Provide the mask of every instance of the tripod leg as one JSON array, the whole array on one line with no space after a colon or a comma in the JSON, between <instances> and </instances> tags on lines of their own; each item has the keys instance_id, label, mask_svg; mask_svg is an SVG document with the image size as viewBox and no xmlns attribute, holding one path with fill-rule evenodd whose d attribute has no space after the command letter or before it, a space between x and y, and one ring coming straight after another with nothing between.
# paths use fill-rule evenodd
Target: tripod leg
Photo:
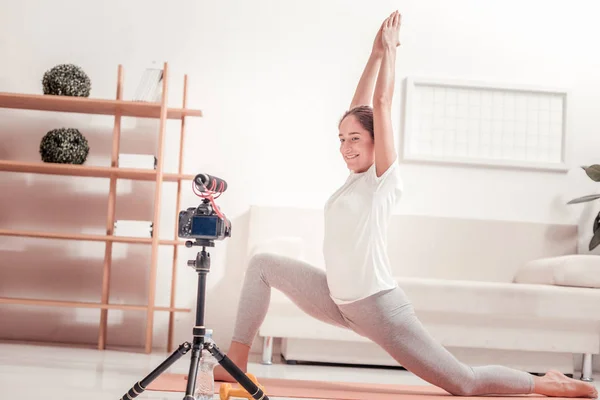
<instances>
[{"instance_id":1,"label":"tripod leg","mask_svg":"<svg viewBox=\"0 0 600 400\"><path fill-rule=\"evenodd\" d=\"M215 342L208 344L207 348L225 370L256 400L269 400L269 398L246 374L217 347Z\"/></svg>"},{"instance_id":2,"label":"tripod leg","mask_svg":"<svg viewBox=\"0 0 600 400\"><path fill-rule=\"evenodd\" d=\"M184 342L165 360L155 369L140 381L135 384L120 400L131 400L143 393L151 382L189 351L192 345L188 342Z\"/></svg>"},{"instance_id":3,"label":"tripod leg","mask_svg":"<svg viewBox=\"0 0 600 400\"><path fill-rule=\"evenodd\" d=\"M202 354L203 344L199 337L195 337L193 342L191 358L190 363L187 383L186 392L184 399L185 400L189 399L194 400L194 393L196 384L197 374L199 364Z\"/></svg>"}]
</instances>

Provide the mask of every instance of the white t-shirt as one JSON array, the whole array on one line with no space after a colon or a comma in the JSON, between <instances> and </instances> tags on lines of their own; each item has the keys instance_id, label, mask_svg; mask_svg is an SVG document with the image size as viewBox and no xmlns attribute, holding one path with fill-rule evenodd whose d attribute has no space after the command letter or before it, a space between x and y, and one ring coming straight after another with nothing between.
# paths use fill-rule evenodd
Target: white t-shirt
<instances>
[{"instance_id":1,"label":"white t-shirt","mask_svg":"<svg viewBox=\"0 0 600 400\"><path fill-rule=\"evenodd\" d=\"M360 173L351 172L343 186L333 193L326 203L324 211L325 216L323 251L330 296L335 303L342 304L365 298L382 290L391 289L397 286L390 269L387 253L387 235L389 219L402 193L403 187L397 160L380 177L376 176L375 163L367 171Z\"/></svg>"}]
</instances>

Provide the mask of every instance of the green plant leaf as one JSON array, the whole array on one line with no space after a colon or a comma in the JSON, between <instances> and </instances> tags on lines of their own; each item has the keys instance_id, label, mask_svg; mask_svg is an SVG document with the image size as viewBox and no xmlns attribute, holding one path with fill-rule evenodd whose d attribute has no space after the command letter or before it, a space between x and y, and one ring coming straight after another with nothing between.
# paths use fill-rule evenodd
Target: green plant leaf
<instances>
[{"instance_id":1,"label":"green plant leaf","mask_svg":"<svg viewBox=\"0 0 600 400\"><path fill-rule=\"evenodd\" d=\"M597 247L600 243L600 230L597 230L591 240L589 244L589 249L590 251Z\"/></svg>"},{"instance_id":2,"label":"green plant leaf","mask_svg":"<svg viewBox=\"0 0 600 400\"><path fill-rule=\"evenodd\" d=\"M593 164L595 165L587 166L588 167L583 166L582 168L586 173L589 178L596 182L600 182L600 165L598 164Z\"/></svg>"},{"instance_id":3,"label":"green plant leaf","mask_svg":"<svg viewBox=\"0 0 600 400\"><path fill-rule=\"evenodd\" d=\"M594 220L593 227L593 232L595 235L600 227L600 211Z\"/></svg>"},{"instance_id":4,"label":"green plant leaf","mask_svg":"<svg viewBox=\"0 0 600 400\"><path fill-rule=\"evenodd\" d=\"M596 199L600 199L600 194L595 194L593 195L589 195L574 199L568 202L567 204L574 204L592 201Z\"/></svg>"}]
</instances>

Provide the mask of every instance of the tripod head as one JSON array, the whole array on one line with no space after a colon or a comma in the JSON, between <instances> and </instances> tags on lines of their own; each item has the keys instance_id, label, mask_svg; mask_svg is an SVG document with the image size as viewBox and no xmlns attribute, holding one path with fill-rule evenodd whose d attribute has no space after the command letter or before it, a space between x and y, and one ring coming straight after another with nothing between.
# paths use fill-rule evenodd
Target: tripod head
<instances>
[{"instance_id":1,"label":"tripod head","mask_svg":"<svg viewBox=\"0 0 600 400\"><path fill-rule=\"evenodd\" d=\"M187 265L193 268L199 272L203 272L207 273L210 269L210 254L206 251L206 247L214 247L215 245L214 241L209 239L197 239L194 241L189 240L185 242L186 247L190 248L194 246L201 246L202 250L197 253L195 260L188 260Z\"/></svg>"},{"instance_id":2,"label":"tripod head","mask_svg":"<svg viewBox=\"0 0 600 400\"><path fill-rule=\"evenodd\" d=\"M202 246L203 248L208 247L212 247L216 246L214 240L210 239L195 239L194 241L190 240L185 241L185 246L189 248L191 248L194 246Z\"/></svg>"}]
</instances>

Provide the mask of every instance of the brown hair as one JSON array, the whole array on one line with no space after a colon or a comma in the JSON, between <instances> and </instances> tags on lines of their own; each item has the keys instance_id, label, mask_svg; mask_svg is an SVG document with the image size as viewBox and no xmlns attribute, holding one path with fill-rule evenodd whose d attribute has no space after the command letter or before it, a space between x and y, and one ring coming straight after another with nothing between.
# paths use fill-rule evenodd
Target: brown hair
<instances>
[{"instance_id":1,"label":"brown hair","mask_svg":"<svg viewBox=\"0 0 600 400\"><path fill-rule=\"evenodd\" d=\"M373 116L373 111L372 107L365 105L361 105L353 108L345 112L339 122L338 127L345 118L350 115L354 115L363 128L369 132L373 141L374 139Z\"/></svg>"}]
</instances>

